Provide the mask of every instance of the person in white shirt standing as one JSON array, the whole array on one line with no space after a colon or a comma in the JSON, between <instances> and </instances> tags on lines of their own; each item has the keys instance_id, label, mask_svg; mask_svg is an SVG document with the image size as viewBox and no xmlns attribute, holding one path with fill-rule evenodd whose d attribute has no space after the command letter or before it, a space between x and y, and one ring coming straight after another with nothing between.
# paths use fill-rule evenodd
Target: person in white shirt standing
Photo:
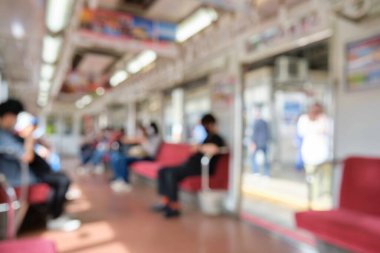
<instances>
[{"instance_id":1,"label":"person in white shirt standing","mask_svg":"<svg viewBox=\"0 0 380 253\"><path fill-rule=\"evenodd\" d=\"M325 113L323 107L320 103L316 102L309 107L308 113L301 116L298 122L297 128L300 136L303 139L301 149L302 158L305 164L305 171L311 182L312 197L318 197L324 194L330 193L331 185L331 171L328 163L331 158L330 146L331 136L331 124L329 119Z\"/></svg>"}]
</instances>

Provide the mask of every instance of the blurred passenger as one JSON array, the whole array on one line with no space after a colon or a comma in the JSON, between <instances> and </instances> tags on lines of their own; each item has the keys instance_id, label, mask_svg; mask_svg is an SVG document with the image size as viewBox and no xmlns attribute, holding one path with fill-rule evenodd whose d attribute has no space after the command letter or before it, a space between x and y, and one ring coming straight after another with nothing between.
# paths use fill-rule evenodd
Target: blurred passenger
<instances>
[{"instance_id":1,"label":"blurred passenger","mask_svg":"<svg viewBox=\"0 0 380 253\"><path fill-rule=\"evenodd\" d=\"M35 144L34 147L35 152L41 157L47 161L53 171L59 171L61 167L59 155L53 151L53 148L42 138L44 134L44 130L42 128L38 128L38 122L37 118L27 112L23 112L18 115L15 130L19 135L26 135L22 132L32 132Z\"/></svg>"},{"instance_id":2,"label":"blurred passenger","mask_svg":"<svg viewBox=\"0 0 380 253\"><path fill-rule=\"evenodd\" d=\"M326 167L328 161L330 157L330 144L331 132L329 118L325 115L323 107L320 103L315 103L310 106L308 113L301 116L298 122L297 130L302 140L301 152L304 163L306 173L309 177L313 177L317 176L319 180L313 180L314 184L312 187L314 194L319 194L320 191L330 191L330 179L328 173L329 168Z\"/></svg>"},{"instance_id":3,"label":"blurred passenger","mask_svg":"<svg viewBox=\"0 0 380 253\"><path fill-rule=\"evenodd\" d=\"M115 152L111 153L111 167L114 173L114 180L111 184L112 190L116 192L126 192L131 190L129 183L129 166L133 163L138 161L149 160L154 160L159 148L161 141L160 134L157 123L151 122L148 127L144 130L140 129L144 136L138 138L121 140L121 144L124 146L130 146L122 149L122 152Z\"/></svg>"},{"instance_id":4,"label":"blurred passenger","mask_svg":"<svg viewBox=\"0 0 380 253\"><path fill-rule=\"evenodd\" d=\"M73 230L78 228L80 224L78 220L72 220L63 215L66 197L71 182L67 175L61 172L54 171L44 156L37 153L35 148L34 159L29 164L30 169L38 179L38 181L48 184L52 190L52 196L50 206L50 210L51 220L48 221L48 228L58 230ZM36 137L32 134L35 132L37 124L37 120L30 114L26 112L22 112L17 119L17 123L15 129L18 136L23 140L30 136ZM38 144L36 139L34 146Z\"/></svg>"},{"instance_id":5,"label":"blurred passenger","mask_svg":"<svg viewBox=\"0 0 380 253\"><path fill-rule=\"evenodd\" d=\"M264 159L263 170L263 175L269 176L270 172L269 160L268 155L268 146L270 139L270 131L267 123L262 117L261 108L254 108L254 120L252 136L251 142L249 145L249 149L251 154L252 164L252 172L255 174L260 174L257 162L257 155L260 151L262 154Z\"/></svg>"},{"instance_id":6,"label":"blurred passenger","mask_svg":"<svg viewBox=\"0 0 380 253\"><path fill-rule=\"evenodd\" d=\"M193 132L193 140L194 140L196 144L201 144L206 139L207 135L207 133L205 129L200 122L194 127Z\"/></svg>"},{"instance_id":7,"label":"blurred passenger","mask_svg":"<svg viewBox=\"0 0 380 253\"><path fill-rule=\"evenodd\" d=\"M71 183L67 176L61 173L54 173L44 159L34 152L34 139L33 137L34 125L26 125L24 129L20 129L17 136L12 134L17 121L17 115L23 110L23 106L18 100L8 100L0 105L0 150L10 150L21 158L21 161L29 165L32 180L28 183L42 182L47 184L51 187L52 193L51 203L50 201L48 229L71 231L77 229L80 225L79 220L73 220L63 215L65 202L65 196ZM2 157L0 167L1 173L4 173L7 178L14 181L9 181L15 185L21 183L17 179L21 178L21 172L19 162L10 156L6 155Z\"/></svg>"},{"instance_id":8,"label":"blurred passenger","mask_svg":"<svg viewBox=\"0 0 380 253\"><path fill-rule=\"evenodd\" d=\"M298 171L302 171L304 168L304 162L302 156L302 147L303 139L299 132L298 126L297 129L295 139L294 141L296 146L297 151L296 154L295 169ZM298 122L299 120L299 116L297 121Z\"/></svg>"},{"instance_id":9,"label":"blurred passenger","mask_svg":"<svg viewBox=\"0 0 380 253\"><path fill-rule=\"evenodd\" d=\"M102 163L105 156L108 152L110 147L109 143L110 141L110 135L111 129L107 128L103 130L102 130L97 137L96 143L96 147L90 159L90 161L93 167L93 171L97 174L102 174L104 171L104 167L103 163Z\"/></svg>"},{"instance_id":10,"label":"blurred passenger","mask_svg":"<svg viewBox=\"0 0 380 253\"><path fill-rule=\"evenodd\" d=\"M26 164L32 162L34 158L34 154L33 147L34 143L32 135L24 137L24 143L20 142L14 132L14 128L17 121L17 115L24 110L23 106L18 100L10 99L0 104L0 154L1 152L0 161L0 173L4 175L12 186L19 186L21 183L21 168L19 162L19 160ZM37 180L33 173L30 172L29 179L29 183L35 183ZM12 154L6 154L10 152Z\"/></svg>"},{"instance_id":11,"label":"blurred passenger","mask_svg":"<svg viewBox=\"0 0 380 253\"><path fill-rule=\"evenodd\" d=\"M91 131L85 131L85 133L83 137L82 138L80 148L80 166L82 171L86 169L82 168L87 165L90 161L93 154L96 148L96 135L94 131L90 130Z\"/></svg>"},{"instance_id":12,"label":"blurred passenger","mask_svg":"<svg viewBox=\"0 0 380 253\"><path fill-rule=\"evenodd\" d=\"M201 122L207 132L207 136L203 143L194 147L194 153L188 160L178 167L167 167L160 170L158 174L158 193L161 197L160 203L153 206L152 210L156 212L164 212L164 217L169 218L180 216L180 208L178 202L178 184L184 179L190 176L200 176L202 172L201 160L205 154L206 155L212 158L210 162L210 175L214 172L216 163L218 158L218 154L225 145L223 138L218 133L217 126L217 122L214 116L209 113L202 117Z\"/></svg>"}]
</instances>

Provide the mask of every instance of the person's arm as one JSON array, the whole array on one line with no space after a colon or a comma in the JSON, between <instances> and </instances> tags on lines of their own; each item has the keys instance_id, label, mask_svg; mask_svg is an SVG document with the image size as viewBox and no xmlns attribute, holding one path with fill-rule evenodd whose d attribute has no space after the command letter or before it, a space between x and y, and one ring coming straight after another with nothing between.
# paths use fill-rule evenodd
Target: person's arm
<instances>
[{"instance_id":1,"label":"person's arm","mask_svg":"<svg viewBox=\"0 0 380 253\"><path fill-rule=\"evenodd\" d=\"M28 164L29 163L33 161L34 157L34 139L32 135L30 135L24 139L24 153L21 159L23 162Z\"/></svg>"},{"instance_id":2,"label":"person's arm","mask_svg":"<svg viewBox=\"0 0 380 253\"><path fill-rule=\"evenodd\" d=\"M125 136L121 138L121 142L124 144L128 145L129 144L141 144L147 140L147 139L141 136L131 137L130 137Z\"/></svg>"},{"instance_id":3,"label":"person's arm","mask_svg":"<svg viewBox=\"0 0 380 253\"><path fill-rule=\"evenodd\" d=\"M199 147L200 151L200 152L207 155L208 156L213 156L218 154L219 153L220 153L226 149L226 145L224 141L220 136L217 135L212 138L212 139L209 143L205 143Z\"/></svg>"},{"instance_id":4,"label":"person's arm","mask_svg":"<svg viewBox=\"0 0 380 253\"><path fill-rule=\"evenodd\" d=\"M220 149L220 147L215 144L211 143L207 143L209 144L205 144L201 145L199 149L201 153L202 153L208 156L213 156L219 153Z\"/></svg>"},{"instance_id":5,"label":"person's arm","mask_svg":"<svg viewBox=\"0 0 380 253\"><path fill-rule=\"evenodd\" d=\"M41 138L36 139L36 143L39 144L45 148L49 150L53 149L52 148L51 146L46 139L45 139L41 137Z\"/></svg>"}]
</instances>

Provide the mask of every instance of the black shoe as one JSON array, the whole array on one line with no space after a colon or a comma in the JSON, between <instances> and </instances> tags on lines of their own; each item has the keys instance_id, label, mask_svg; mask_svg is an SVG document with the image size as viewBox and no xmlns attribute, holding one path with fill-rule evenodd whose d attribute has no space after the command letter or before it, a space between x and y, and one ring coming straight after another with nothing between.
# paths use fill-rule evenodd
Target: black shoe
<instances>
[{"instance_id":1,"label":"black shoe","mask_svg":"<svg viewBox=\"0 0 380 253\"><path fill-rule=\"evenodd\" d=\"M179 210L175 210L170 208L168 208L165 210L165 214L164 212L163 216L168 219L178 217L182 214L181 213Z\"/></svg>"},{"instance_id":2,"label":"black shoe","mask_svg":"<svg viewBox=\"0 0 380 253\"><path fill-rule=\"evenodd\" d=\"M156 204L151 207L151 211L154 212L158 213L165 212L168 207L165 205L160 204Z\"/></svg>"}]
</instances>

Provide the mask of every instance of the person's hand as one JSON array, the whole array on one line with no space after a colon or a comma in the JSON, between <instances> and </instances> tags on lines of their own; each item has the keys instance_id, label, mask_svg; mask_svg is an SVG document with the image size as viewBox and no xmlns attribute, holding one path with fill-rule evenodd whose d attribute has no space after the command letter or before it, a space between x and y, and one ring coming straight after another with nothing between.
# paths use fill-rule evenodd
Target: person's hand
<instances>
[{"instance_id":1,"label":"person's hand","mask_svg":"<svg viewBox=\"0 0 380 253\"><path fill-rule=\"evenodd\" d=\"M205 144L200 147L201 152L208 156L213 156L219 152L219 147L213 144Z\"/></svg>"},{"instance_id":2,"label":"person's hand","mask_svg":"<svg viewBox=\"0 0 380 253\"><path fill-rule=\"evenodd\" d=\"M48 149L44 147L39 147L38 151L38 155L45 159L50 155L50 151Z\"/></svg>"},{"instance_id":3,"label":"person's hand","mask_svg":"<svg viewBox=\"0 0 380 253\"><path fill-rule=\"evenodd\" d=\"M191 149L191 153L197 153L199 150L200 146L198 145L192 145Z\"/></svg>"}]
</instances>

